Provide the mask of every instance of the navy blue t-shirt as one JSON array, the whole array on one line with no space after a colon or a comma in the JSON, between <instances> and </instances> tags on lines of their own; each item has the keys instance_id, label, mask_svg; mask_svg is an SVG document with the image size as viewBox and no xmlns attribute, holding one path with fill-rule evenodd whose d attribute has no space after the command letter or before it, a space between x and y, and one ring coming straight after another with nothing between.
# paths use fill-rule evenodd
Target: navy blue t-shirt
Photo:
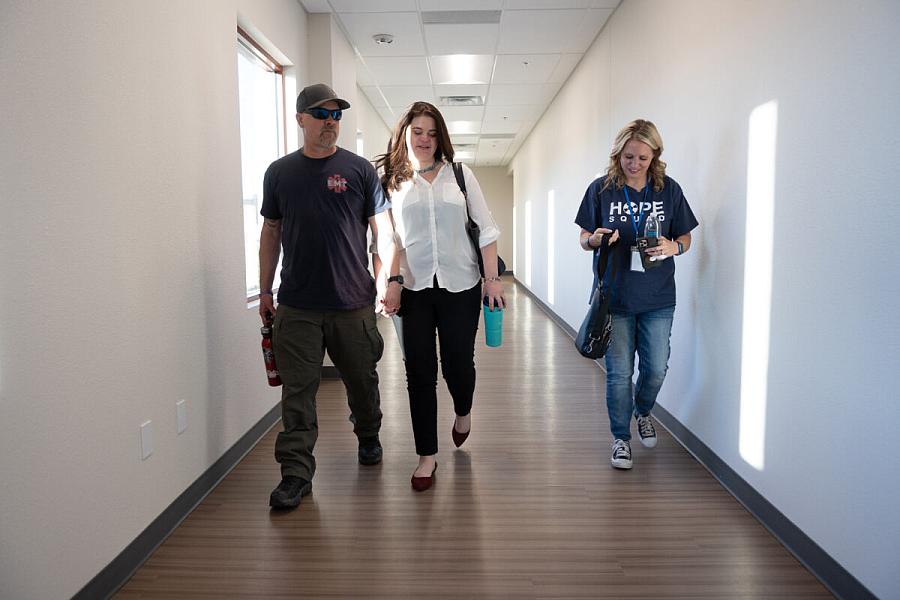
<instances>
[{"instance_id":1,"label":"navy blue t-shirt","mask_svg":"<svg viewBox=\"0 0 900 600\"><path fill-rule=\"evenodd\" d=\"M368 219L390 207L374 168L367 160L338 147L332 156L320 159L306 157L300 149L270 164L264 178L264 194L261 212L263 217L282 221L282 237L283 257L278 302L295 308L323 310L352 310L374 304L375 284L368 270L367 239Z\"/></svg>"},{"instance_id":2,"label":"navy blue t-shirt","mask_svg":"<svg viewBox=\"0 0 900 600\"><path fill-rule=\"evenodd\" d=\"M655 209L660 222L660 235L672 240L692 230L699 224L677 182L666 175L663 189L656 193L652 188L652 183L640 192L629 187L627 191L630 208L626 201L625 188L616 189L614 183L602 190L606 179L605 175L592 182L586 191L574 222L590 233L601 227L619 231L620 240L612 247L614 251L604 277L604 287L611 290L610 309L614 313L634 314L674 306L677 301L674 276L676 259L668 258L657 267L649 269L645 272L631 271L631 248L636 238L632 215L639 217L643 205L643 216L638 227L642 236L646 217ZM619 261L616 281L610 282L613 260ZM595 251L595 261L599 253Z\"/></svg>"}]
</instances>

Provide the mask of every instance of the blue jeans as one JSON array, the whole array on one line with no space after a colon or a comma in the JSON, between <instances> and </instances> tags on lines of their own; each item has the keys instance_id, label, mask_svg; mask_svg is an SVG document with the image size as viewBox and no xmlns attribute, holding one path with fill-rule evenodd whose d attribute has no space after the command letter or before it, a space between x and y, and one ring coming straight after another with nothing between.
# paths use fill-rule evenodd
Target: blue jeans
<instances>
[{"instance_id":1,"label":"blue jeans","mask_svg":"<svg viewBox=\"0 0 900 600\"><path fill-rule=\"evenodd\" d=\"M607 405L612 434L616 439L631 440L630 426L633 415L646 416L651 412L666 375L670 349L670 338L675 306L631 315L612 314L612 334L610 346L605 357L607 376ZM639 373L636 386L633 381L635 350L639 358Z\"/></svg>"}]
</instances>

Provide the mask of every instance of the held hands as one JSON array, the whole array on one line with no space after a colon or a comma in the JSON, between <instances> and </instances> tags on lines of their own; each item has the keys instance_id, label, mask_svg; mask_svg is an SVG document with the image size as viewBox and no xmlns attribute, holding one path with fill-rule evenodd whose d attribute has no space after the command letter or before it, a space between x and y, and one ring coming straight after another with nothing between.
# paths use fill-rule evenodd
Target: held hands
<instances>
[{"instance_id":1,"label":"held hands","mask_svg":"<svg viewBox=\"0 0 900 600\"><path fill-rule=\"evenodd\" d=\"M390 316L395 315L399 311L402 288L402 285L396 282L392 282L387 284L384 296L381 305L381 313L385 316Z\"/></svg>"},{"instance_id":2,"label":"held hands","mask_svg":"<svg viewBox=\"0 0 900 600\"><path fill-rule=\"evenodd\" d=\"M494 279L485 279L482 292L482 297L492 311L496 306L505 310L505 298L503 294L503 286L501 281Z\"/></svg>"},{"instance_id":3,"label":"held hands","mask_svg":"<svg viewBox=\"0 0 900 600\"><path fill-rule=\"evenodd\" d=\"M402 285L397 282L387 282L387 271L382 271L376 279L376 294L375 313L388 317L394 315L399 311Z\"/></svg>"}]
</instances>

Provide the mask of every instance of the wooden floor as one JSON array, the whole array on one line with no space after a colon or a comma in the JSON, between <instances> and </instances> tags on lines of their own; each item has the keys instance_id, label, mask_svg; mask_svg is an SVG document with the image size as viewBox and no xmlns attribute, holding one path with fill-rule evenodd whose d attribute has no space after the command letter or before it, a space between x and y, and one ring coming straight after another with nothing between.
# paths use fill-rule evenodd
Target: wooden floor
<instances>
[{"instance_id":1,"label":"wooden floor","mask_svg":"<svg viewBox=\"0 0 900 600\"><path fill-rule=\"evenodd\" d=\"M651 451L634 442L634 470L623 472L609 467L610 437L603 396L604 374L594 363L577 355L570 340L522 290L507 282L510 309L505 314L503 347L486 348L481 331L476 345L478 376L472 435L460 451L450 441L452 406L442 381L439 385L440 448L435 486L424 494L411 491L409 478L416 464L400 350L390 321L381 320L387 348L380 365L385 459L378 467L359 467L343 387L339 381L323 381L318 398L320 436L316 451L318 468L311 493L294 512L269 512L268 494L281 478L272 454L278 424L158 549L116 596L120 598L304 598L376 599L751 598L830 598L826 589L660 427L659 445Z\"/></svg>"}]
</instances>

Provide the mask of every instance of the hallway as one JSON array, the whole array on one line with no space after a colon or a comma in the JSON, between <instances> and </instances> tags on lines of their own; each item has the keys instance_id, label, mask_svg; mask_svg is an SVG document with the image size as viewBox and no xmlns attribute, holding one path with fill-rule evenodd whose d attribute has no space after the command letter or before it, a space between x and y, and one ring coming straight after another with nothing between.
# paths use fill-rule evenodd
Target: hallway
<instances>
[{"instance_id":1,"label":"hallway","mask_svg":"<svg viewBox=\"0 0 900 600\"><path fill-rule=\"evenodd\" d=\"M390 321L379 319L387 348L380 364L385 460L377 467L359 467L342 384L324 380L318 394L320 435L316 450L318 468L312 492L295 512L269 512L267 495L280 479L272 454L278 423L143 565L116 597L135 598L472 598L560 599L567 598L780 598L831 597L827 590L660 426L658 447L649 451L634 440L634 470L625 473L609 467L610 436L602 397L603 371L576 353L569 338L520 287L505 278L510 309L505 314L503 347L486 348L481 330L476 344L478 379L471 437L459 451L450 442L451 402L442 381L439 385L440 451L434 489L417 495L408 484L415 460L400 350Z\"/></svg>"}]
</instances>

